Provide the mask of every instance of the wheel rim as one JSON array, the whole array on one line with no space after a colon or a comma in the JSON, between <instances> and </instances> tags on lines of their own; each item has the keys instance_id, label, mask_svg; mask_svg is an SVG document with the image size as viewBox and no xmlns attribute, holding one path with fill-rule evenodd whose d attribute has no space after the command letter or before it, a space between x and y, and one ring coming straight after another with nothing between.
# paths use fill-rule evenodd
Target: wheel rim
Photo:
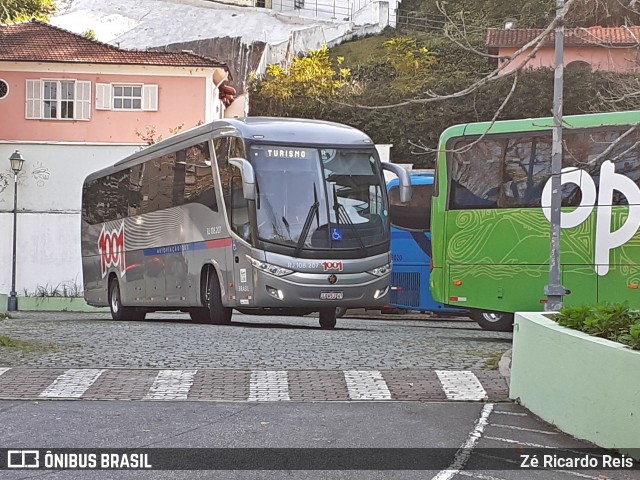
<instances>
[{"instance_id":1,"label":"wheel rim","mask_svg":"<svg viewBox=\"0 0 640 480\"><path fill-rule=\"evenodd\" d=\"M119 289L117 285L112 289L111 302L111 306L112 310L114 313L118 313L119 309Z\"/></svg>"},{"instance_id":2,"label":"wheel rim","mask_svg":"<svg viewBox=\"0 0 640 480\"><path fill-rule=\"evenodd\" d=\"M484 319L488 322L494 323L498 322L503 318L503 314L499 313L491 312L485 312L482 314Z\"/></svg>"}]
</instances>

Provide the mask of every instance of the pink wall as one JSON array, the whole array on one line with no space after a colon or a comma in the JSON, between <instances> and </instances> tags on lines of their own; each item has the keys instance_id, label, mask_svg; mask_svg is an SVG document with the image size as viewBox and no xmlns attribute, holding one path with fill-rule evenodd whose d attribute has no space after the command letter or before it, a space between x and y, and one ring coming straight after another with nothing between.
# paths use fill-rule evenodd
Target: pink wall
<instances>
[{"instance_id":1,"label":"pink wall","mask_svg":"<svg viewBox=\"0 0 640 480\"><path fill-rule=\"evenodd\" d=\"M638 70L640 57L636 48L618 48L610 49L603 47L596 46L592 47L575 47L565 46L564 53L564 65L566 66L572 62L577 61L583 61L589 63L593 70L601 70L623 72L635 72ZM528 64L530 68L550 67L554 67L555 63L555 55L554 48L550 47L545 47L540 49ZM501 72L501 74L505 74L515 69L522 64L529 53L525 51L520 57ZM515 48L500 48L499 53L500 57L506 57L510 56L518 50Z\"/></svg>"},{"instance_id":2,"label":"pink wall","mask_svg":"<svg viewBox=\"0 0 640 480\"><path fill-rule=\"evenodd\" d=\"M9 95L0 101L0 140L37 141L102 142L142 142L135 129L145 134L148 126L157 126L157 134L165 138L171 135L169 129L184 124L184 130L192 127L205 120L206 90L206 81L204 77L138 76L132 75L98 74L85 74L17 72L0 71L0 78L9 84ZM26 80L41 78L61 79L66 78L87 81L91 81L92 107L90 121L78 120L26 120L25 115L26 91ZM111 82L128 82L158 85L158 111L115 111L95 109L96 83L109 83Z\"/></svg>"}]
</instances>

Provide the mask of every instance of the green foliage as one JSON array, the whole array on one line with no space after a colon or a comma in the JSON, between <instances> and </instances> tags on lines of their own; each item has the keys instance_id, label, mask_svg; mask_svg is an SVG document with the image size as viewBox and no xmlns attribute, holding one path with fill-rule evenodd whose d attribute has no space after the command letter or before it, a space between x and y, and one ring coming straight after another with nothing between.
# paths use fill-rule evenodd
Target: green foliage
<instances>
[{"instance_id":1,"label":"green foliage","mask_svg":"<svg viewBox=\"0 0 640 480\"><path fill-rule=\"evenodd\" d=\"M640 312L631 310L626 304L601 304L593 306L565 307L552 317L559 325L578 330L591 335L625 344L636 350L640 350Z\"/></svg>"},{"instance_id":2,"label":"green foliage","mask_svg":"<svg viewBox=\"0 0 640 480\"><path fill-rule=\"evenodd\" d=\"M350 74L350 69L340 67L344 59L340 57L337 58L338 68L334 70L329 54L328 48L325 44L320 50L311 50L307 55L295 58L287 70L279 65L268 65L265 79L257 80L253 85L254 91L259 91L261 95L277 100L289 100L295 98L308 98L316 100L327 100L336 97L343 88L347 85Z\"/></svg>"},{"instance_id":3,"label":"green foliage","mask_svg":"<svg viewBox=\"0 0 640 480\"><path fill-rule=\"evenodd\" d=\"M50 15L54 13L56 9L56 0L0 0L0 23L8 23L28 20L34 17L40 20L47 21Z\"/></svg>"},{"instance_id":4,"label":"green foliage","mask_svg":"<svg viewBox=\"0 0 640 480\"><path fill-rule=\"evenodd\" d=\"M400 15L414 14L424 17L440 18L443 14L443 9L451 20L458 25L464 24L468 26L501 28L508 19L516 20L516 28L545 28L555 16L556 0L445 0L404 0L400 7ZM619 0L578 0L569 11L566 20L566 26L571 27L586 27L595 25L606 26L635 25L640 24L640 15L637 9L629 8L629 2L623 2Z\"/></svg>"},{"instance_id":5,"label":"green foliage","mask_svg":"<svg viewBox=\"0 0 640 480\"><path fill-rule=\"evenodd\" d=\"M87 29L86 31L82 33L83 36L87 38L92 40L96 40L97 38L96 32L92 29Z\"/></svg>"},{"instance_id":6,"label":"green foliage","mask_svg":"<svg viewBox=\"0 0 640 480\"><path fill-rule=\"evenodd\" d=\"M437 63L436 57L426 47L419 45L416 38L408 37L394 37L384 43L385 48L388 60L396 73L399 81L405 84L410 83L414 85L422 83L427 77L427 68Z\"/></svg>"}]
</instances>

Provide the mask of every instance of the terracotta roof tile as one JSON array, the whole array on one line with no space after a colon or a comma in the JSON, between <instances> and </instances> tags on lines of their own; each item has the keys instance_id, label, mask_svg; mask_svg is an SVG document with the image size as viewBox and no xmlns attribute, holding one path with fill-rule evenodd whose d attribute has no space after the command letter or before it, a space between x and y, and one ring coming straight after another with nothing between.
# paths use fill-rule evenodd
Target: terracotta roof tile
<instances>
[{"instance_id":1,"label":"terracotta roof tile","mask_svg":"<svg viewBox=\"0 0 640 480\"><path fill-rule=\"evenodd\" d=\"M640 45L640 26L622 27L597 27L564 29L564 45L571 46L603 45L608 46L629 46ZM505 47L521 47L535 38L544 31L541 29L489 29L487 33L486 44L488 48ZM545 41L544 45L553 45L555 41L555 33L551 32Z\"/></svg>"},{"instance_id":2,"label":"terracotta roof tile","mask_svg":"<svg viewBox=\"0 0 640 480\"><path fill-rule=\"evenodd\" d=\"M37 20L27 22L4 25L0 25L0 61L10 61L109 64L127 64L190 67L219 67L227 69L226 64L188 52L165 52L123 49L82 36Z\"/></svg>"}]
</instances>

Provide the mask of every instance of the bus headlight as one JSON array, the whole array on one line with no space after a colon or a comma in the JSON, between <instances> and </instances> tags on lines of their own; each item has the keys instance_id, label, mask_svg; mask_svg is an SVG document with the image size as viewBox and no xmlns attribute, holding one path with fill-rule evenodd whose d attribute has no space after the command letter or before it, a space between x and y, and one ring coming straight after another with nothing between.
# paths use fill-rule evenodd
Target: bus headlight
<instances>
[{"instance_id":1,"label":"bus headlight","mask_svg":"<svg viewBox=\"0 0 640 480\"><path fill-rule=\"evenodd\" d=\"M376 276L383 276L390 272L391 268L391 264L387 264L380 267L379 267L367 272L369 273Z\"/></svg>"},{"instance_id":2,"label":"bus headlight","mask_svg":"<svg viewBox=\"0 0 640 480\"><path fill-rule=\"evenodd\" d=\"M253 258L246 254L246 257L252 265L254 267L260 270L275 276L279 277L287 275L293 273L293 270L288 269L267 263Z\"/></svg>"}]
</instances>

